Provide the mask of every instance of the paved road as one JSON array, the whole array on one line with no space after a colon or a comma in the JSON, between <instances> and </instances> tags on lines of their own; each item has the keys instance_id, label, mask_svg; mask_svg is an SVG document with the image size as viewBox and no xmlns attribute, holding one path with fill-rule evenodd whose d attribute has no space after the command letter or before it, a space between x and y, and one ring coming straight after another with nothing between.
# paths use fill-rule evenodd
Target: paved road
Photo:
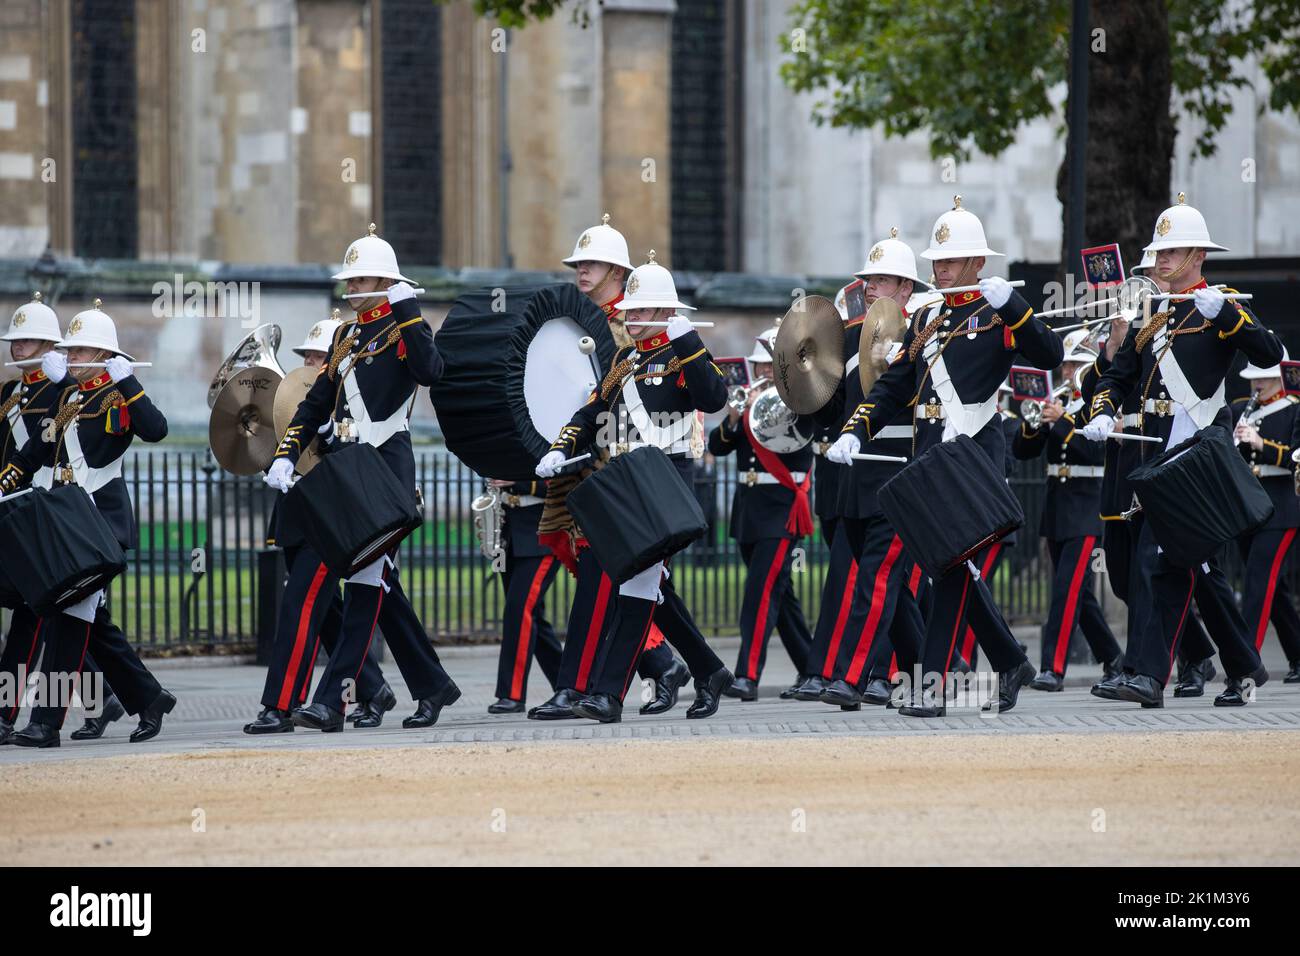
<instances>
[{"instance_id":1,"label":"paved road","mask_svg":"<svg viewBox=\"0 0 1300 956\"><path fill-rule=\"evenodd\" d=\"M269 738L243 735L241 725L255 716L265 670L221 660L150 662L163 684L176 694L180 702L157 739L135 746L127 741L134 720L119 720L100 741L76 742L66 739L67 730L80 724L80 713L70 715L62 747L48 752L0 746L0 763L220 749L397 747L424 743L553 741L630 738L673 739L695 737L767 738L800 735L899 736L909 734L1051 734L1141 731L1258 730L1300 730L1300 686L1280 683L1286 667L1274 636L1265 643L1265 661L1275 679L1259 691L1256 703L1244 708L1214 708L1211 701L1221 682L1216 680L1203 699L1175 700L1169 696L1164 711L1147 711L1134 704L1100 701L1086 690L1100 673L1098 666L1072 666L1066 691L1054 695L1025 690L1015 711L989 718L972 709L935 720L905 718L879 707L848 713L822 704L779 700L776 694L794 678L794 670L774 639L759 701L747 703L726 699L716 717L701 721L684 719L692 691L686 687L677 708L665 715L643 718L630 706L621 725L599 725L589 721L535 722L522 717L487 715L486 706L492 702L497 653L496 646L453 647L439 653L464 693L459 703L445 711L437 727L427 730L403 730L399 722L413 707L395 666L388 660L384 668L400 702L380 729L326 735L302 730ZM528 701L539 703L550 694L537 668L533 668ZM737 654L738 640L722 639L714 642L722 658L731 663ZM1030 660L1037 660L1034 634L1019 635L1030 644Z\"/></svg>"}]
</instances>

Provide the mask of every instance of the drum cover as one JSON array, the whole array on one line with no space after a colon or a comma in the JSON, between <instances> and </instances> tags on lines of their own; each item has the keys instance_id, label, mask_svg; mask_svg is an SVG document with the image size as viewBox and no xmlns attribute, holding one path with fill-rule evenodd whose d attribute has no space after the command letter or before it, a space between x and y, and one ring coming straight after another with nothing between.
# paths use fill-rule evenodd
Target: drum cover
<instances>
[{"instance_id":1,"label":"drum cover","mask_svg":"<svg viewBox=\"0 0 1300 956\"><path fill-rule=\"evenodd\" d=\"M307 543L333 573L345 578L371 563L400 542L423 522L413 488L404 488L375 447L364 443L346 443L321 458L320 462L294 485L283 501L283 520L293 523Z\"/></svg>"},{"instance_id":2,"label":"drum cover","mask_svg":"<svg viewBox=\"0 0 1300 956\"><path fill-rule=\"evenodd\" d=\"M532 480L534 467L612 362L615 348L604 313L570 283L486 289L465 294L455 302L435 338L446 367L440 380L429 390L447 448L475 472L486 477L514 480ZM578 343L583 336L593 338L596 352L590 357L579 352Z\"/></svg>"},{"instance_id":3,"label":"drum cover","mask_svg":"<svg viewBox=\"0 0 1300 956\"><path fill-rule=\"evenodd\" d=\"M973 438L961 434L955 439L931 447L880 487L877 495L881 510L897 532L912 557L930 577L937 578L1023 525L1024 511L1001 473Z\"/></svg>"},{"instance_id":4,"label":"drum cover","mask_svg":"<svg viewBox=\"0 0 1300 956\"><path fill-rule=\"evenodd\" d=\"M646 446L613 458L607 465L581 482L568 496L567 505L587 539L603 571L619 584L687 547L706 532L707 525L699 503L670 460L659 448Z\"/></svg>"},{"instance_id":5,"label":"drum cover","mask_svg":"<svg viewBox=\"0 0 1300 956\"><path fill-rule=\"evenodd\" d=\"M1196 567L1214 557L1224 545L1259 528L1271 518L1274 507L1266 491L1232 443L1227 431L1220 426L1211 426L1133 471L1129 476L1147 522L1169 561L1179 567Z\"/></svg>"},{"instance_id":6,"label":"drum cover","mask_svg":"<svg viewBox=\"0 0 1300 956\"><path fill-rule=\"evenodd\" d=\"M31 502L0 514L0 539L6 543L0 551L0 570L10 578L25 603L38 615L51 616L105 587L126 568L125 553L86 491L74 485L62 485L50 490L37 490L23 497Z\"/></svg>"}]
</instances>

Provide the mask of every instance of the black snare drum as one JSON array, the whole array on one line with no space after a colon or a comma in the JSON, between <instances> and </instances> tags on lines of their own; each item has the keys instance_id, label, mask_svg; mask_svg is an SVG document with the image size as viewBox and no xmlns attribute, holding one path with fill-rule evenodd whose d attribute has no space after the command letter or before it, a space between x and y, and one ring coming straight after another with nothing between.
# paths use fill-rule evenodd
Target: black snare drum
<instances>
[{"instance_id":1,"label":"black snare drum","mask_svg":"<svg viewBox=\"0 0 1300 956\"><path fill-rule=\"evenodd\" d=\"M332 572L346 578L394 548L422 522L414 488L404 488L375 447L364 443L346 443L322 457L319 463L295 484L283 502L283 519L293 522L305 540Z\"/></svg>"},{"instance_id":2,"label":"black snare drum","mask_svg":"<svg viewBox=\"0 0 1300 956\"><path fill-rule=\"evenodd\" d=\"M39 616L53 615L106 587L126 566L124 551L87 492L75 485L62 485L50 490L37 489L14 500L15 506L0 512L0 570L8 577L24 602Z\"/></svg>"},{"instance_id":3,"label":"black snare drum","mask_svg":"<svg viewBox=\"0 0 1300 956\"><path fill-rule=\"evenodd\" d=\"M1270 497L1232 443L1226 429L1212 425L1135 470L1128 476L1153 535L1170 562L1179 567L1195 567L1214 557L1228 543L1259 528L1269 520L1274 508Z\"/></svg>"},{"instance_id":4,"label":"black snare drum","mask_svg":"<svg viewBox=\"0 0 1300 956\"><path fill-rule=\"evenodd\" d=\"M704 534L708 527L699 503L667 456L659 448L643 447L613 458L605 467L583 480L568 496L566 505L587 539L602 569L616 582L622 582L680 551Z\"/></svg>"},{"instance_id":5,"label":"black snare drum","mask_svg":"<svg viewBox=\"0 0 1300 956\"><path fill-rule=\"evenodd\" d=\"M932 446L879 488L877 501L913 558L931 578L937 578L976 555L982 549L1010 534L1024 523L1024 511L1003 476L974 439L960 434L956 439Z\"/></svg>"}]
</instances>

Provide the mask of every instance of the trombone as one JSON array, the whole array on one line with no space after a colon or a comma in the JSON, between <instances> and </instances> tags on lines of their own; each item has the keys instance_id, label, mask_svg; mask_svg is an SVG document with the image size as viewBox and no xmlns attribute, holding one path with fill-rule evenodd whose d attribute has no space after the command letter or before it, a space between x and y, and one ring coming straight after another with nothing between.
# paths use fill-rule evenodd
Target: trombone
<instances>
[{"instance_id":1,"label":"trombone","mask_svg":"<svg viewBox=\"0 0 1300 956\"><path fill-rule=\"evenodd\" d=\"M770 379L764 377L755 380L748 385L737 385L730 390L728 400L728 407L739 413L744 411L752 393L762 390L770 384Z\"/></svg>"}]
</instances>

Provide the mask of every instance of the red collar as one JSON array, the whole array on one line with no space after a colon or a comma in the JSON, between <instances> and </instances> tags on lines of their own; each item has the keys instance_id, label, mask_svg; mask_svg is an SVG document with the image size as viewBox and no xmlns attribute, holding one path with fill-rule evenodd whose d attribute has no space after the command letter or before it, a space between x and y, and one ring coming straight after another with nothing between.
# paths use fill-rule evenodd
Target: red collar
<instances>
[{"instance_id":1,"label":"red collar","mask_svg":"<svg viewBox=\"0 0 1300 956\"><path fill-rule=\"evenodd\" d=\"M980 298L982 294L978 291L969 291L964 293L951 294L945 293L944 298L945 304L950 307L962 306L972 302Z\"/></svg>"},{"instance_id":2,"label":"red collar","mask_svg":"<svg viewBox=\"0 0 1300 956\"><path fill-rule=\"evenodd\" d=\"M24 372L22 379L23 383L29 385L46 380L46 375L39 367L35 370Z\"/></svg>"},{"instance_id":3,"label":"red collar","mask_svg":"<svg viewBox=\"0 0 1300 956\"><path fill-rule=\"evenodd\" d=\"M106 371L91 379L80 384L80 390L84 393L92 392L104 386L112 381L111 376Z\"/></svg>"},{"instance_id":4,"label":"red collar","mask_svg":"<svg viewBox=\"0 0 1300 956\"><path fill-rule=\"evenodd\" d=\"M1259 407L1264 407L1272 404L1280 400L1284 400L1287 396L1285 390L1280 390L1268 398L1260 400Z\"/></svg>"},{"instance_id":5,"label":"red collar","mask_svg":"<svg viewBox=\"0 0 1300 956\"><path fill-rule=\"evenodd\" d=\"M1208 283L1203 276L1198 283L1172 294L1184 294L1193 291L1197 289L1208 288Z\"/></svg>"},{"instance_id":6,"label":"red collar","mask_svg":"<svg viewBox=\"0 0 1300 956\"><path fill-rule=\"evenodd\" d=\"M379 306L359 314L358 321L361 325L378 320L391 314L391 305L386 302Z\"/></svg>"},{"instance_id":7,"label":"red collar","mask_svg":"<svg viewBox=\"0 0 1300 956\"><path fill-rule=\"evenodd\" d=\"M660 348L669 344L669 340L665 329L647 338L636 341L635 346L638 352L645 353Z\"/></svg>"},{"instance_id":8,"label":"red collar","mask_svg":"<svg viewBox=\"0 0 1300 956\"><path fill-rule=\"evenodd\" d=\"M617 304L622 301L624 296L621 290L617 295L607 302L599 306L607 319L613 319L618 311Z\"/></svg>"}]
</instances>

